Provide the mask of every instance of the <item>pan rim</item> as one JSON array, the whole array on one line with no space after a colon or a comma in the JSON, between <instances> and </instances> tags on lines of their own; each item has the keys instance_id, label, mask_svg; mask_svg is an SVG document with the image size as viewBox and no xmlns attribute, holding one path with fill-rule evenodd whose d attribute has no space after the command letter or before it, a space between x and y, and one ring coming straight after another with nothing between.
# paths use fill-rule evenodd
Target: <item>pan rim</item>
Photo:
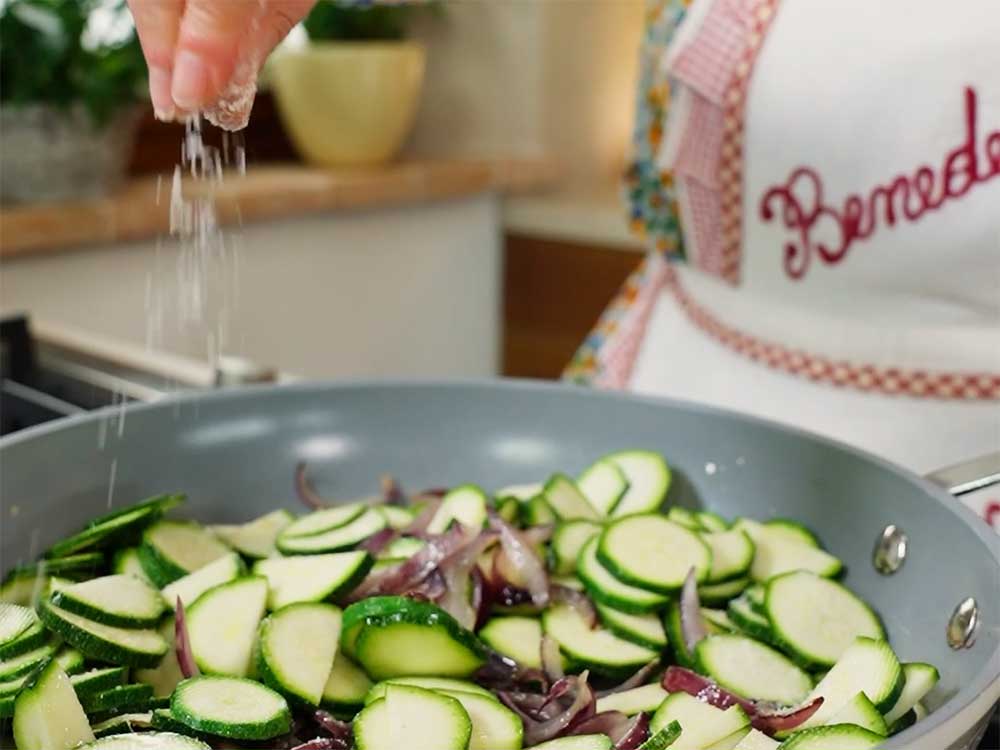
<instances>
[{"instance_id":1,"label":"pan rim","mask_svg":"<svg viewBox=\"0 0 1000 750\"><path fill-rule=\"evenodd\" d=\"M192 391L169 396L152 402L131 404L123 408L127 414L175 408L179 404L210 400L220 402L254 398L263 393L321 393L392 389L427 390L443 389L496 390L557 395L563 397L635 403L687 412L693 416L704 415L739 421L778 431L825 448L841 451L890 473L935 499L972 530L990 553L1000 569L1000 537L966 506L939 487L913 472L867 451L805 429L729 409L688 400L593 389L567 382L504 378L358 378L334 381L304 380L284 383L251 385L216 391ZM888 740L881 746L887 750L900 750L949 723L986 693L996 691L1000 697L1000 645L986 659L982 671L937 709L913 727ZM0 461L5 450L79 425L97 421L122 410L122 406L111 406L31 427L0 439ZM922 728L918 734L911 734L918 727Z\"/></svg>"}]
</instances>

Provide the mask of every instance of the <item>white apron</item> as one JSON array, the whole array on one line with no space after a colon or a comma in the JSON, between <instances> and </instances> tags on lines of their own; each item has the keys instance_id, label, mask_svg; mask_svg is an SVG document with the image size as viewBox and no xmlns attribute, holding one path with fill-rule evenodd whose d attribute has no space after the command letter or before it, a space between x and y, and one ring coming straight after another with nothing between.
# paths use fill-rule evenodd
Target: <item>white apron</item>
<instances>
[{"instance_id":1,"label":"white apron","mask_svg":"<svg viewBox=\"0 0 1000 750\"><path fill-rule=\"evenodd\" d=\"M671 104L656 158L672 180L688 263L668 264L657 252L631 282L627 300L617 301L596 358L602 369L597 384L729 407L806 428L872 451L921 473L1000 448L1000 2L971 0L943 5L936 0L694 0L660 62L669 76ZM975 510L1000 528L1000 489L966 497Z\"/></svg>"}]
</instances>

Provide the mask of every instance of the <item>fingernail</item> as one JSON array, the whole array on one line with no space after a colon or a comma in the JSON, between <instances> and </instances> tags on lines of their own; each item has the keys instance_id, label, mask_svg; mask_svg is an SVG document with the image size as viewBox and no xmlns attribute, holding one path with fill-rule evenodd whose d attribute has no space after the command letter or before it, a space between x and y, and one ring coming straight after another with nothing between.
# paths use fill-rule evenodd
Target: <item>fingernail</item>
<instances>
[{"instance_id":1,"label":"fingernail","mask_svg":"<svg viewBox=\"0 0 1000 750\"><path fill-rule=\"evenodd\" d=\"M210 85L209 69L201 56L187 50L181 50L177 55L174 66L171 91L173 104L182 109L197 110L204 104L207 97Z\"/></svg>"},{"instance_id":2,"label":"fingernail","mask_svg":"<svg viewBox=\"0 0 1000 750\"><path fill-rule=\"evenodd\" d=\"M171 85L172 75L170 70L162 67L151 67L149 71L149 90L155 117L164 122L172 120L174 116L174 105L171 93Z\"/></svg>"}]
</instances>

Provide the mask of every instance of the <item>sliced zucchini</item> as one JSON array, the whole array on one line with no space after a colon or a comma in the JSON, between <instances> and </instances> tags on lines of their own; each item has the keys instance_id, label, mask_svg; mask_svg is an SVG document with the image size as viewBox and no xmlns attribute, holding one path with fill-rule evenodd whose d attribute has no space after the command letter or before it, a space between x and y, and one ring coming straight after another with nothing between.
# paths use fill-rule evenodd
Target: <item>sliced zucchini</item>
<instances>
[{"instance_id":1,"label":"sliced zucchini","mask_svg":"<svg viewBox=\"0 0 1000 750\"><path fill-rule=\"evenodd\" d=\"M669 642L661 619L653 614L636 615L622 612L606 605L598 603L596 607L602 623L606 628L619 637L654 651L660 651L666 647Z\"/></svg>"},{"instance_id":2,"label":"sliced zucchini","mask_svg":"<svg viewBox=\"0 0 1000 750\"><path fill-rule=\"evenodd\" d=\"M362 706L368 693L372 687L372 682L362 670L340 651L338 650L320 700L321 706L337 712L348 710L353 716L354 710Z\"/></svg>"},{"instance_id":3,"label":"sliced zucchini","mask_svg":"<svg viewBox=\"0 0 1000 750\"><path fill-rule=\"evenodd\" d=\"M139 558L145 572L154 583L161 588L219 558L229 554L231 550L206 529L193 522L169 521L163 520L145 529L139 551Z\"/></svg>"},{"instance_id":4,"label":"sliced zucchini","mask_svg":"<svg viewBox=\"0 0 1000 750\"><path fill-rule=\"evenodd\" d=\"M695 511L695 518L702 529L710 533L727 531L730 527L729 523L721 516L715 512L707 511Z\"/></svg>"},{"instance_id":5,"label":"sliced zucchini","mask_svg":"<svg viewBox=\"0 0 1000 750\"><path fill-rule=\"evenodd\" d=\"M765 604L766 594L766 585L759 583L755 583L747 587L745 593L745 597L753 610L759 614L766 617L767 615Z\"/></svg>"},{"instance_id":6,"label":"sliced zucchini","mask_svg":"<svg viewBox=\"0 0 1000 750\"><path fill-rule=\"evenodd\" d=\"M446 695L458 701L467 713L472 725L468 750L520 750L522 746L523 732L523 723L520 717L493 697L486 697L478 694L460 691L437 690L439 694Z\"/></svg>"},{"instance_id":7,"label":"sliced zucchini","mask_svg":"<svg viewBox=\"0 0 1000 750\"><path fill-rule=\"evenodd\" d=\"M681 588L689 570L694 569L699 583L707 577L712 561L712 552L699 535L659 515L640 514L626 516L612 523L601 535L597 550L598 559L615 577L631 585L661 593L670 593Z\"/></svg>"},{"instance_id":8,"label":"sliced zucchini","mask_svg":"<svg viewBox=\"0 0 1000 750\"><path fill-rule=\"evenodd\" d=\"M600 459L583 472L577 480L577 485L598 513L609 517L628 489L628 481L623 471L614 463Z\"/></svg>"},{"instance_id":9,"label":"sliced zucchini","mask_svg":"<svg viewBox=\"0 0 1000 750\"><path fill-rule=\"evenodd\" d=\"M495 491L494 496L498 501L507 498L513 498L520 502L526 502L536 496L542 494L543 489L543 485L539 483L525 483L527 484L511 485L507 486Z\"/></svg>"},{"instance_id":10,"label":"sliced zucchini","mask_svg":"<svg viewBox=\"0 0 1000 750\"><path fill-rule=\"evenodd\" d=\"M693 670L696 666L695 655L688 650L681 625L679 603L673 600L663 615L664 628L671 646L676 664Z\"/></svg>"},{"instance_id":11,"label":"sliced zucchini","mask_svg":"<svg viewBox=\"0 0 1000 750\"><path fill-rule=\"evenodd\" d=\"M164 587L161 593L163 601L168 608L172 610L176 607L176 603L179 598L184 605L189 607L205 592L215 587L234 580L245 574L245 567L239 554L234 552L223 556Z\"/></svg>"},{"instance_id":12,"label":"sliced zucchini","mask_svg":"<svg viewBox=\"0 0 1000 750\"><path fill-rule=\"evenodd\" d=\"M781 750L867 750L878 747L885 741L885 737L852 724L839 724L803 730L795 733L780 746Z\"/></svg>"},{"instance_id":13,"label":"sliced zucchini","mask_svg":"<svg viewBox=\"0 0 1000 750\"><path fill-rule=\"evenodd\" d=\"M0 682L0 697L13 696L17 694L24 686L31 675L31 673Z\"/></svg>"},{"instance_id":14,"label":"sliced zucchini","mask_svg":"<svg viewBox=\"0 0 1000 750\"><path fill-rule=\"evenodd\" d=\"M269 583L268 609L276 610L297 602L317 602L335 598L355 588L366 577L374 561L366 551L358 551L282 558L276 557L257 561L253 567L254 574L265 577Z\"/></svg>"},{"instance_id":15,"label":"sliced zucchini","mask_svg":"<svg viewBox=\"0 0 1000 750\"><path fill-rule=\"evenodd\" d=\"M175 628L174 618L169 618L162 623L158 629L161 635L169 645L167 652L156 667L151 668L134 670L133 675L136 681L142 683L150 685L153 689L155 698L165 698L171 695L177 684L184 679L178 663L174 646Z\"/></svg>"},{"instance_id":16,"label":"sliced zucchini","mask_svg":"<svg viewBox=\"0 0 1000 750\"><path fill-rule=\"evenodd\" d=\"M710 608L702 607L700 611L705 622L706 628L709 634L737 632L738 628L729 617L726 611Z\"/></svg>"},{"instance_id":17,"label":"sliced zucchini","mask_svg":"<svg viewBox=\"0 0 1000 750\"><path fill-rule=\"evenodd\" d=\"M857 637L862 636L878 640L885 638L881 622L868 605L841 584L806 571L797 571L778 576L768 582L764 602L765 614L777 639L799 662L812 667L826 668L832 666Z\"/></svg>"},{"instance_id":18,"label":"sliced zucchini","mask_svg":"<svg viewBox=\"0 0 1000 750\"><path fill-rule=\"evenodd\" d=\"M888 736L889 731L885 718L875 708L871 701L864 692L859 692L830 720L829 724L853 724L884 737Z\"/></svg>"},{"instance_id":19,"label":"sliced zucchini","mask_svg":"<svg viewBox=\"0 0 1000 750\"><path fill-rule=\"evenodd\" d=\"M157 631L149 629L128 629L101 624L62 609L55 604L47 603L39 609L42 620L49 628L89 658L114 664L143 668L156 667L168 649L168 644Z\"/></svg>"},{"instance_id":20,"label":"sliced zucchini","mask_svg":"<svg viewBox=\"0 0 1000 750\"><path fill-rule=\"evenodd\" d=\"M366 617L354 644L355 659L373 679L380 680L404 676L434 676L464 678L470 675L484 663L486 652L482 643L469 631L461 627L448 613L429 603L413 601L403 597L384 597L387 615ZM348 635L347 627L348 621L345 616L344 636Z\"/></svg>"},{"instance_id":21,"label":"sliced zucchini","mask_svg":"<svg viewBox=\"0 0 1000 750\"><path fill-rule=\"evenodd\" d=\"M174 717L169 708L157 708L152 711L152 717L151 722L153 729L163 732L168 732L215 742L218 741L209 734L195 730L185 724L175 717Z\"/></svg>"},{"instance_id":22,"label":"sliced zucchini","mask_svg":"<svg viewBox=\"0 0 1000 750\"><path fill-rule=\"evenodd\" d=\"M711 677L721 686L748 699L776 702L785 705L796 705L808 695L813 686L811 677L781 653L758 641L741 635L720 634L706 637L697 644L695 658L701 672Z\"/></svg>"},{"instance_id":23,"label":"sliced zucchini","mask_svg":"<svg viewBox=\"0 0 1000 750\"><path fill-rule=\"evenodd\" d=\"M88 695L80 698L81 704L88 714L94 714L106 712L125 713L148 709L153 699L153 691L149 685L141 684L129 684L117 686L108 690Z\"/></svg>"},{"instance_id":24,"label":"sliced zucchini","mask_svg":"<svg viewBox=\"0 0 1000 750\"><path fill-rule=\"evenodd\" d=\"M542 667L541 658L542 625L539 619L530 617L510 616L508 617L492 617L479 632L479 637L495 651L514 660L523 667L539 669Z\"/></svg>"},{"instance_id":25,"label":"sliced zucchini","mask_svg":"<svg viewBox=\"0 0 1000 750\"><path fill-rule=\"evenodd\" d=\"M114 555L111 568L113 573L123 575L130 575L139 579L151 585L154 585L142 566L137 547L127 547L116 551Z\"/></svg>"},{"instance_id":26,"label":"sliced zucchini","mask_svg":"<svg viewBox=\"0 0 1000 750\"><path fill-rule=\"evenodd\" d=\"M44 556L48 558L60 558L99 548L136 534L143 528L159 518L168 510L182 503L186 499L183 494L157 496L98 518L88 523L86 527L78 533L53 545Z\"/></svg>"},{"instance_id":27,"label":"sliced zucchini","mask_svg":"<svg viewBox=\"0 0 1000 750\"><path fill-rule=\"evenodd\" d=\"M769 621L764 617L755 611L746 596L740 596L729 603L726 611L729 618L739 629L751 637L766 643L775 644L776 640Z\"/></svg>"},{"instance_id":28,"label":"sliced zucchini","mask_svg":"<svg viewBox=\"0 0 1000 750\"><path fill-rule=\"evenodd\" d=\"M758 582L766 582L774 576L798 570L809 571L828 578L837 576L843 570L843 564L839 559L816 547L792 538L784 531L745 519L740 519L735 527L745 531L757 547L750 571L751 578Z\"/></svg>"},{"instance_id":29,"label":"sliced zucchini","mask_svg":"<svg viewBox=\"0 0 1000 750\"><path fill-rule=\"evenodd\" d=\"M607 630L591 628L588 622L574 609L567 605L554 605L545 611L542 617L543 631L558 643L562 652L576 663L597 673L612 677L618 677L629 674L659 657L657 652L622 639Z\"/></svg>"},{"instance_id":30,"label":"sliced zucchini","mask_svg":"<svg viewBox=\"0 0 1000 750\"><path fill-rule=\"evenodd\" d=\"M66 674L53 659L36 673L17 697L14 704L13 735L18 750L68 750L80 744L93 741L94 737L85 713Z\"/></svg>"},{"instance_id":31,"label":"sliced zucchini","mask_svg":"<svg viewBox=\"0 0 1000 750\"><path fill-rule=\"evenodd\" d=\"M933 666L925 663L906 663L902 665L904 684L899 697L891 709L886 712L885 719L889 725L893 725L918 704L933 689L940 679L939 671Z\"/></svg>"},{"instance_id":32,"label":"sliced zucchini","mask_svg":"<svg viewBox=\"0 0 1000 750\"><path fill-rule=\"evenodd\" d=\"M278 537L277 546L284 555L300 555L333 552L348 549L384 529L387 524L385 517L375 509L368 509L349 523L328 531L306 536L288 536L287 531Z\"/></svg>"},{"instance_id":33,"label":"sliced zucchini","mask_svg":"<svg viewBox=\"0 0 1000 750\"><path fill-rule=\"evenodd\" d=\"M374 685L365 697L364 704L368 705L385 697L386 690L393 685L401 685L421 688L437 692L444 691L448 693L460 692L470 693L497 700L495 695L474 682L449 678L429 677L400 677L383 681Z\"/></svg>"},{"instance_id":34,"label":"sliced zucchini","mask_svg":"<svg viewBox=\"0 0 1000 750\"><path fill-rule=\"evenodd\" d=\"M283 607L266 618L260 625L257 662L258 672L266 684L283 694L318 707L331 672L339 641L342 618L341 609L329 604L301 602Z\"/></svg>"},{"instance_id":35,"label":"sliced zucchini","mask_svg":"<svg viewBox=\"0 0 1000 750\"><path fill-rule=\"evenodd\" d=\"M415 518L415 512L409 508L391 505L382 505L377 508L385 518L389 527L396 530L402 530L410 526Z\"/></svg>"},{"instance_id":36,"label":"sliced zucchini","mask_svg":"<svg viewBox=\"0 0 1000 750\"><path fill-rule=\"evenodd\" d=\"M258 627L265 611L268 588L266 579L259 576L248 576L214 588L202 595L187 611L187 625L193 656L199 668L205 673L245 678L251 667L252 655Z\"/></svg>"},{"instance_id":37,"label":"sliced zucchini","mask_svg":"<svg viewBox=\"0 0 1000 750\"><path fill-rule=\"evenodd\" d=\"M638 750L663 750L673 746L682 733L682 729L679 723L674 721L653 734L640 746ZM715 744L708 750L729 750L724 748L718 748Z\"/></svg>"},{"instance_id":38,"label":"sliced zucchini","mask_svg":"<svg viewBox=\"0 0 1000 750\"><path fill-rule=\"evenodd\" d=\"M689 509L678 506L671 506L666 513L667 518L684 527L694 531L704 532L706 530L698 519L697 512Z\"/></svg>"},{"instance_id":39,"label":"sliced zucchini","mask_svg":"<svg viewBox=\"0 0 1000 750\"><path fill-rule=\"evenodd\" d=\"M294 521L294 517L289 511L282 509L264 515L247 523L239 525L216 525L208 528L212 532L228 546L250 559L260 559L270 557L276 554L275 542L279 534Z\"/></svg>"},{"instance_id":40,"label":"sliced zucchini","mask_svg":"<svg viewBox=\"0 0 1000 750\"><path fill-rule=\"evenodd\" d=\"M532 750L613 750L613 743L607 735L599 734L590 734L588 735L577 735L558 738L532 746Z\"/></svg>"},{"instance_id":41,"label":"sliced zucchini","mask_svg":"<svg viewBox=\"0 0 1000 750\"><path fill-rule=\"evenodd\" d=\"M355 502L348 504L317 510L298 519L287 525L277 537L287 539L300 536L310 536L327 532L347 525L369 510L369 506L361 502Z\"/></svg>"},{"instance_id":42,"label":"sliced zucchini","mask_svg":"<svg viewBox=\"0 0 1000 750\"><path fill-rule=\"evenodd\" d=\"M403 536L392 541L384 550L379 557L398 559L407 559L426 547L426 542L420 538Z\"/></svg>"},{"instance_id":43,"label":"sliced zucchini","mask_svg":"<svg viewBox=\"0 0 1000 750\"><path fill-rule=\"evenodd\" d=\"M38 621L34 611L29 610L37 620L18 636L0 648L0 661L7 660L42 647L49 639L49 635L44 626Z\"/></svg>"},{"instance_id":44,"label":"sliced zucchini","mask_svg":"<svg viewBox=\"0 0 1000 750\"><path fill-rule=\"evenodd\" d=\"M817 727L827 723L835 716L860 692L864 692L881 714L889 710L895 705L903 687L903 671L897 658L887 642L859 637L842 655L834 666L810 693L807 700L823 697L824 701L818 710L802 725L801 729Z\"/></svg>"},{"instance_id":45,"label":"sliced zucchini","mask_svg":"<svg viewBox=\"0 0 1000 750\"><path fill-rule=\"evenodd\" d=\"M752 729L736 746L733 750L778 750L780 743L764 734L756 729Z\"/></svg>"},{"instance_id":46,"label":"sliced zucchini","mask_svg":"<svg viewBox=\"0 0 1000 750\"><path fill-rule=\"evenodd\" d=\"M457 700L445 695L416 687L393 685L388 688L384 697L370 704L354 719L354 735L357 750L396 750L404 747L408 750L467 750L472 736L472 723L467 712Z\"/></svg>"},{"instance_id":47,"label":"sliced zucchini","mask_svg":"<svg viewBox=\"0 0 1000 750\"><path fill-rule=\"evenodd\" d=\"M54 657L64 671L70 675L74 675L83 670L85 663L85 659L84 655L74 648L64 647Z\"/></svg>"},{"instance_id":48,"label":"sliced zucchini","mask_svg":"<svg viewBox=\"0 0 1000 750\"><path fill-rule=\"evenodd\" d=\"M77 695L81 700L92 695L119 687L125 684L128 673L124 667L109 667L87 671L70 677L71 683Z\"/></svg>"},{"instance_id":49,"label":"sliced zucchini","mask_svg":"<svg viewBox=\"0 0 1000 750\"><path fill-rule=\"evenodd\" d=\"M0 719L8 719L13 717L16 703L16 693L12 693L10 694L0 694Z\"/></svg>"},{"instance_id":50,"label":"sliced zucchini","mask_svg":"<svg viewBox=\"0 0 1000 750\"><path fill-rule=\"evenodd\" d=\"M164 611L163 601L158 591L138 578L123 573L93 579L73 585L55 592L51 597L52 603L61 609L103 624L127 628L143 628L156 625Z\"/></svg>"},{"instance_id":51,"label":"sliced zucchini","mask_svg":"<svg viewBox=\"0 0 1000 750\"><path fill-rule=\"evenodd\" d=\"M600 537L594 536L586 543L581 551L578 563L577 573L592 599L624 612L635 614L642 614L657 610L666 605L668 599L666 595L653 592L624 583L610 573L599 560L597 554Z\"/></svg>"},{"instance_id":52,"label":"sliced zucchini","mask_svg":"<svg viewBox=\"0 0 1000 750\"><path fill-rule=\"evenodd\" d=\"M144 732L138 735L130 734L122 734L103 737L83 746L78 750L210 750L210 746L196 738L170 732Z\"/></svg>"},{"instance_id":53,"label":"sliced zucchini","mask_svg":"<svg viewBox=\"0 0 1000 750\"><path fill-rule=\"evenodd\" d=\"M486 523L488 500L482 489L474 485L464 485L451 490L444 497L440 507L428 526L427 531L432 534L444 533L455 520L467 528L474 529L480 528Z\"/></svg>"},{"instance_id":54,"label":"sliced zucchini","mask_svg":"<svg viewBox=\"0 0 1000 750\"><path fill-rule=\"evenodd\" d=\"M501 518L509 523L516 523L520 520L522 502L513 497L501 497L494 500L495 511Z\"/></svg>"},{"instance_id":55,"label":"sliced zucchini","mask_svg":"<svg viewBox=\"0 0 1000 750\"><path fill-rule=\"evenodd\" d=\"M579 519L588 520L596 520L601 517L574 481L563 474L555 474L544 485L543 494L549 505L561 520L568 521Z\"/></svg>"},{"instance_id":56,"label":"sliced zucchini","mask_svg":"<svg viewBox=\"0 0 1000 750\"><path fill-rule=\"evenodd\" d=\"M36 649L0 662L0 681L8 682L31 672L54 655L58 647L56 642L49 642Z\"/></svg>"},{"instance_id":57,"label":"sliced zucchini","mask_svg":"<svg viewBox=\"0 0 1000 750\"><path fill-rule=\"evenodd\" d=\"M702 603L711 606L723 605L740 595L750 584L749 578L741 577L719 583L702 584L698 589L699 597Z\"/></svg>"},{"instance_id":58,"label":"sliced zucchini","mask_svg":"<svg viewBox=\"0 0 1000 750\"><path fill-rule=\"evenodd\" d=\"M796 541L818 548L822 547L817 537L812 531L798 521L782 518L777 518L766 521L764 525L772 532L789 540Z\"/></svg>"},{"instance_id":59,"label":"sliced zucchini","mask_svg":"<svg viewBox=\"0 0 1000 750\"><path fill-rule=\"evenodd\" d=\"M671 746L671 750L702 750L750 726L750 719L739 705L735 705L723 711L699 700L685 693L671 693L659 707L650 722L650 732L654 734L675 721L680 725L682 732L678 740Z\"/></svg>"},{"instance_id":60,"label":"sliced zucchini","mask_svg":"<svg viewBox=\"0 0 1000 750\"><path fill-rule=\"evenodd\" d=\"M126 734L138 731L146 730L152 727L152 712L144 712L142 713L131 713L119 715L92 725L92 730L97 738Z\"/></svg>"},{"instance_id":61,"label":"sliced zucchini","mask_svg":"<svg viewBox=\"0 0 1000 750\"><path fill-rule=\"evenodd\" d=\"M55 559L43 559L33 563L13 568L5 577L0 587L0 601L34 607L47 591L49 576L56 575L78 579L95 575L104 566L104 555L99 552L85 552L76 555Z\"/></svg>"},{"instance_id":62,"label":"sliced zucchini","mask_svg":"<svg viewBox=\"0 0 1000 750\"><path fill-rule=\"evenodd\" d=\"M642 450L631 450L619 452L605 456L603 460L617 466L625 476L628 486L621 498L615 505L610 515L616 518L634 514L643 514L658 511L666 496L671 482L671 472L662 456L654 452Z\"/></svg>"},{"instance_id":63,"label":"sliced zucchini","mask_svg":"<svg viewBox=\"0 0 1000 750\"><path fill-rule=\"evenodd\" d=\"M570 575L576 572L578 560L582 549L586 542L601 532L602 527L596 523L584 520L574 520L559 525L553 535L551 545L554 572L558 575Z\"/></svg>"},{"instance_id":64,"label":"sliced zucchini","mask_svg":"<svg viewBox=\"0 0 1000 750\"><path fill-rule=\"evenodd\" d=\"M596 709L598 713L612 710L621 712L628 716L644 712L652 713L660 706L668 694L659 683L655 683L612 694L598 699Z\"/></svg>"},{"instance_id":65,"label":"sliced zucchini","mask_svg":"<svg viewBox=\"0 0 1000 750\"><path fill-rule=\"evenodd\" d=\"M520 510L521 521L524 526L531 526L546 525L556 523L558 518L554 511L548 503L543 495L539 495L523 503Z\"/></svg>"},{"instance_id":66,"label":"sliced zucchini","mask_svg":"<svg viewBox=\"0 0 1000 750\"><path fill-rule=\"evenodd\" d=\"M32 626L38 624L38 618L34 611L28 607L7 603L0 603L0 659L8 655L10 646L29 630Z\"/></svg>"},{"instance_id":67,"label":"sliced zucchini","mask_svg":"<svg viewBox=\"0 0 1000 750\"><path fill-rule=\"evenodd\" d=\"M754 558L755 546L746 533L739 529L725 531L704 533L701 538L710 547L712 554L711 564L707 579L708 583L717 583L744 576L749 570Z\"/></svg>"},{"instance_id":68,"label":"sliced zucchini","mask_svg":"<svg viewBox=\"0 0 1000 750\"><path fill-rule=\"evenodd\" d=\"M266 740L290 732L291 716L286 700L278 693L265 686L247 679L216 676L192 677L178 685L171 699L170 710L172 715L189 727L200 732L241 740Z\"/></svg>"}]
</instances>

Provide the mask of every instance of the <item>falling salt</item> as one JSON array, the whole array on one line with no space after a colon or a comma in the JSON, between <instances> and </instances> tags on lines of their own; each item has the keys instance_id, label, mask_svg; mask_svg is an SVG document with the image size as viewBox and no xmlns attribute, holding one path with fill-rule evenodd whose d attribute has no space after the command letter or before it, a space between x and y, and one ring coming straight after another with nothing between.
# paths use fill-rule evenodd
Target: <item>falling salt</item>
<instances>
[{"instance_id":1,"label":"falling salt","mask_svg":"<svg viewBox=\"0 0 1000 750\"><path fill-rule=\"evenodd\" d=\"M112 508L114 491L115 487L117 472L118 459L114 458L111 463L107 499L107 509L109 510Z\"/></svg>"},{"instance_id":2,"label":"falling salt","mask_svg":"<svg viewBox=\"0 0 1000 750\"><path fill-rule=\"evenodd\" d=\"M717 465L713 462L707 462L705 465L705 473L710 476L715 475L718 469Z\"/></svg>"}]
</instances>

